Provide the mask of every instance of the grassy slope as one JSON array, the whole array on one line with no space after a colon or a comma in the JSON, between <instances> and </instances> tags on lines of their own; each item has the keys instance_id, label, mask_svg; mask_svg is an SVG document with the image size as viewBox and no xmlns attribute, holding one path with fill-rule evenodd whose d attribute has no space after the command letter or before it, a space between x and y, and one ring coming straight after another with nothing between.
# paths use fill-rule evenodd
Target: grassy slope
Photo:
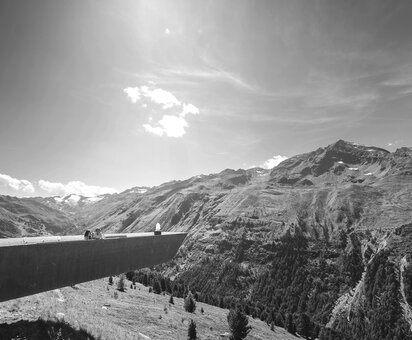
<instances>
[{"instance_id":1,"label":"grassy slope","mask_svg":"<svg viewBox=\"0 0 412 340\"><path fill-rule=\"evenodd\" d=\"M228 331L227 318L228 310L197 302L197 307L195 315L184 311L183 299L174 298L175 305L169 305L169 296L156 295L148 292L148 288L138 284L136 290L128 288L124 293L118 292L118 298L114 299L115 285L107 286L108 279L103 279L78 285L74 288L69 287L6 302L0 304L0 323L11 323L22 319L33 320L39 317L46 319L53 319L64 316L64 320L75 327L81 327L94 336L99 336L103 339L145 339L144 335L139 337L139 332L153 339L186 339L188 324L191 318L196 322L199 339L216 339ZM281 328L277 328L273 331L262 321L249 318L249 322L253 328L247 339L280 339L284 340L298 339ZM103 308L104 303L111 304L107 309ZM126 280L126 287L130 287L130 282ZM204 310L204 316L200 311L202 306Z\"/></svg>"}]
</instances>

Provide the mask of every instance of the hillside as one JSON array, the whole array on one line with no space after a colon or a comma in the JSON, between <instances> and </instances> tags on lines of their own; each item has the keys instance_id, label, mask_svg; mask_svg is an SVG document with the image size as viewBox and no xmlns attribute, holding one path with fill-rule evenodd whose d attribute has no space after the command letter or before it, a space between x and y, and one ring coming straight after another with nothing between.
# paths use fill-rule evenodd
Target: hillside
<instances>
[{"instance_id":1,"label":"hillside","mask_svg":"<svg viewBox=\"0 0 412 340\"><path fill-rule=\"evenodd\" d=\"M137 289L129 289L131 281L126 281L126 291L122 293L115 290L117 277L113 286L108 285L108 278L101 280L93 281L75 286L48 292L7 302L0 304L0 320L4 323L13 323L21 319L30 320L36 320L40 317L49 320L63 319L75 328L80 327L96 338L107 339L187 339L187 330L190 319L196 321L198 336L202 339L228 338L220 336L228 333L227 316L228 310L197 302L197 308L194 314L185 311L183 305L183 299L174 298L174 304L169 304L169 297L148 292L148 288L137 283ZM287 340L298 339L281 328L275 327L273 331L262 321L248 318L252 329L247 339L270 339ZM200 313L202 307L205 314Z\"/></svg>"},{"instance_id":2,"label":"hillside","mask_svg":"<svg viewBox=\"0 0 412 340\"><path fill-rule=\"evenodd\" d=\"M46 235L63 234L70 233L75 227L74 219L66 213L62 211L57 210L42 203L40 199L26 198L20 198L0 195L0 237L33 236Z\"/></svg>"}]
</instances>

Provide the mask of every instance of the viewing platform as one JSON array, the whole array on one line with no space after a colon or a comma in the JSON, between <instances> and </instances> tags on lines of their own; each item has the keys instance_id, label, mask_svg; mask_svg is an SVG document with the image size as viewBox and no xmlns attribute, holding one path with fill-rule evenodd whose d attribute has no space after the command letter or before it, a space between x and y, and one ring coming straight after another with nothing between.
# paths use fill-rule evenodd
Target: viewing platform
<instances>
[{"instance_id":1,"label":"viewing platform","mask_svg":"<svg viewBox=\"0 0 412 340\"><path fill-rule=\"evenodd\" d=\"M0 239L0 302L20 297L76 284L151 266L169 261L174 257L187 234L181 233L165 232L158 236L151 232L149 233L105 234L103 239L84 239L84 235L14 238Z\"/></svg>"}]
</instances>

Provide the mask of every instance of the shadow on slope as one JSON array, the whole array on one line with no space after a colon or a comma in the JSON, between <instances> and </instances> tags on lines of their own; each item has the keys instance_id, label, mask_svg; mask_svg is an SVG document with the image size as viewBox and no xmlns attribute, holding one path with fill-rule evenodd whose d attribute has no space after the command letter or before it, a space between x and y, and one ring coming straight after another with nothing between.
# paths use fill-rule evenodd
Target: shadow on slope
<instances>
[{"instance_id":1,"label":"shadow on slope","mask_svg":"<svg viewBox=\"0 0 412 340\"><path fill-rule=\"evenodd\" d=\"M95 338L82 329L76 330L66 323L58 321L56 322L50 320L46 321L40 319L36 321L31 321L23 320L10 324L4 324L0 326L0 339L13 339L36 340L40 339L45 340L49 339L52 340L56 339L79 340L94 340Z\"/></svg>"}]
</instances>

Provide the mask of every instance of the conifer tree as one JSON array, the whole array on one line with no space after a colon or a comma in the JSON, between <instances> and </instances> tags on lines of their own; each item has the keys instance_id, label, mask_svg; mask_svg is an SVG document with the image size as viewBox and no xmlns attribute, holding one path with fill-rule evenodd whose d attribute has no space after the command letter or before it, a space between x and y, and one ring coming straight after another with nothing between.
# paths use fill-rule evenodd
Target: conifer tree
<instances>
[{"instance_id":1,"label":"conifer tree","mask_svg":"<svg viewBox=\"0 0 412 340\"><path fill-rule=\"evenodd\" d=\"M185 299L184 302L184 307L187 312L194 313L194 312L196 308L196 303L194 299L193 298L192 294L189 291L189 293Z\"/></svg>"},{"instance_id":2,"label":"conifer tree","mask_svg":"<svg viewBox=\"0 0 412 340\"><path fill-rule=\"evenodd\" d=\"M118 290L123 292L125 287L125 281L124 283L125 277L124 273L123 275L122 273L119 277L119 279L117 283L117 290Z\"/></svg>"},{"instance_id":3,"label":"conifer tree","mask_svg":"<svg viewBox=\"0 0 412 340\"><path fill-rule=\"evenodd\" d=\"M244 314L240 308L235 309L237 310L231 309L228 314L227 318L231 334L230 339L231 340L241 340L245 338L246 338L252 327L248 325L248 317Z\"/></svg>"},{"instance_id":4,"label":"conifer tree","mask_svg":"<svg viewBox=\"0 0 412 340\"><path fill-rule=\"evenodd\" d=\"M153 292L157 294L160 294L161 292L161 287L158 280L156 278L153 283Z\"/></svg>"},{"instance_id":5,"label":"conifer tree","mask_svg":"<svg viewBox=\"0 0 412 340\"><path fill-rule=\"evenodd\" d=\"M195 340L197 339L197 335L196 324L191 318L191 320L188 327L188 340Z\"/></svg>"}]
</instances>

